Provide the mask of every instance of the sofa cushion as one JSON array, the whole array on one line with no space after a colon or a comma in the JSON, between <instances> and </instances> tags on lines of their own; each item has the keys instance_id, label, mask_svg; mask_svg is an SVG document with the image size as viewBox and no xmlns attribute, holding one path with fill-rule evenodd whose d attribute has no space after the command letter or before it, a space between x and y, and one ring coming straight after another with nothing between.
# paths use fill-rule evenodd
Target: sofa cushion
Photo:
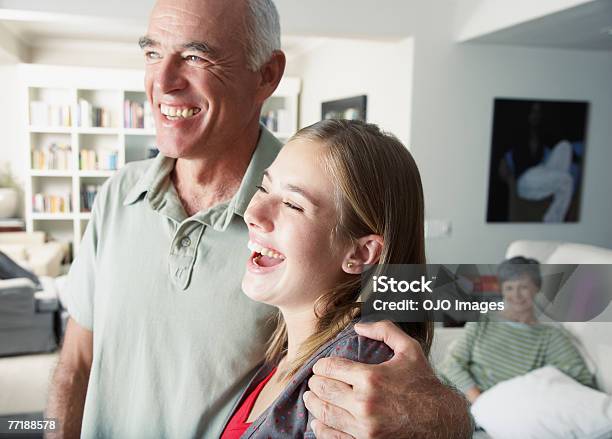
<instances>
[{"instance_id":1,"label":"sofa cushion","mask_svg":"<svg viewBox=\"0 0 612 439\"><path fill-rule=\"evenodd\" d=\"M598 439L609 438L612 434L612 396L592 389L579 383L552 366L546 366L523 375L500 383L483 393L472 406L471 411L478 425L482 426L492 437L500 439L522 438L527 439L546 439L569 438Z\"/></svg>"},{"instance_id":2,"label":"sofa cushion","mask_svg":"<svg viewBox=\"0 0 612 439\"><path fill-rule=\"evenodd\" d=\"M551 255L553 254L562 243L559 241L540 241L518 240L513 242L508 246L505 257L509 259L516 256L522 256L535 259L542 263L546 263Z\"/></svg>"},{"instance_id":3,"label":"sofa cushion","mask_svg":"<svg viewBox=\"0 0 612 439\"><path fill-rule=\"evenodd\" d=\"M25 260L27 257L26 249L25 245L21 244L0 244L0 252L4 253L14 261Z\"/></svg>"},{"instance_id":4,"label":"sofa cushion","mask_svg":"<svg viewBox=\"0 0 612 439\"><path fill-rule=\"evenodd\" d=\"M612 250L599 247L581 244L569 243L563 243L557 247L547 260L540 262L545 262L551 264L612 264Z\"/></svg>"}]
</instances>

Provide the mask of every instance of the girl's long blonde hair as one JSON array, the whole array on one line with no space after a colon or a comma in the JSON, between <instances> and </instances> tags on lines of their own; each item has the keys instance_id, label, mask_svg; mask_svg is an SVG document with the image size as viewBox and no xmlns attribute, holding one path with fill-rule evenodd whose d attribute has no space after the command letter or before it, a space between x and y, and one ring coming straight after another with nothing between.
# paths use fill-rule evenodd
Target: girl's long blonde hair
<instances>
[{"instance_id":1,"label":"girl's long blonde hair","mask_svg":"<svg viewBox=\"0 0 612 439\"><path fill-rule=\"evenodd\" d=\"M378 264L425 264L424 211L423 191L419 171L410 153L397 138L390 134L382 132L376 125L358 121L340 120L324 120L298 131L290 140L298 139L314 141L324 146L323 159L324 167L337 189L334 195L338 213L338 222L332 234L334 239L354 240L370 234L381 235L384 241L382 253ZM318 319L315 333L301 345L298 356L288 367L286 377L292 377L307 360L323 345L337 336L360 312L361 276L347 274L345 281L320 296L315 305L315 313ZM277 363L285 355L287 347L287 328L279 311L276 316L276 326L266 351L266 362ZM418 322L399 325L420 343L424 352L428 356L433 336L433 322Z\"/></svg>"}]
</instances>

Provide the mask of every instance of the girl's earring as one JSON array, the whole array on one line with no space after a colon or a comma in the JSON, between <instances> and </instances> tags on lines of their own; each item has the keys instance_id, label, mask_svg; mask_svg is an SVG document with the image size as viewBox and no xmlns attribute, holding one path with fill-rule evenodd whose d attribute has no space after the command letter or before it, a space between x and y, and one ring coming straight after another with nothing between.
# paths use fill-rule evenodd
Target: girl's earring
<instances>
[{"instance_id":1,"label":"girl's earring","mask_svg":"<svg viewBox=\"0 0 612 439\"><path fill-rule=\"evenodd\" d=\"M347 264L347 268L351 268L353 267L353 263L352 262L348 262Z\"/></svg>"}]
</instances>

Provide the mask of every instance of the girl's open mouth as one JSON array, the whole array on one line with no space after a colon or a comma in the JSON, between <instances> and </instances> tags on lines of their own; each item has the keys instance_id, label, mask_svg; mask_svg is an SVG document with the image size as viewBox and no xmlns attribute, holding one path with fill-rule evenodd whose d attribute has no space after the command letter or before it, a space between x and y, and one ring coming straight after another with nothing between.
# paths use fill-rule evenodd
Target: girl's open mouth
<instances>
[{"instance_id":1,"label":"girl's open mouth","mask_svg":"<svg viewBox=\"0 0 612 439\"><path fill-rule=\"evenodd\" d=\"M270 268L275 267L283 263L286 258L283 254L274 249L263 246L250 240L247 247L254 253L251 254L250 261L254 267L265 268Z\"/></svg>"}]
</instances>

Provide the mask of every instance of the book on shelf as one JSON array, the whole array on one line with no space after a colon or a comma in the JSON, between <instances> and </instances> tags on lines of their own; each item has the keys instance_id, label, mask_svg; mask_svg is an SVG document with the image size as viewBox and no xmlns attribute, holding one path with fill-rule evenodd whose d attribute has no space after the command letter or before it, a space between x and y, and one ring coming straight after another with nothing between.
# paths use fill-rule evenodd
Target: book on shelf
<instances>
[{"instance_id":1,"label":"book on shelf","mask_svg":"<svg viewBox=\"0 0 612 439\"><path fill-rule=\"evenodd\" d=\"M97 151L89 149L81 149L79 155L79 170L116 170L118 167L118 152L115 150L101 150Z\"/></svg>"},{"instance_id":2,"label":"book on shelf","mask_svg":"<svg viewBox=\"0 0 612 439\"><path fill-rule=\"evenodd\" d=\"M97 194L101 186L99 185L87 185L82 189L81 194L81 208L82 212L90 212L93 208L94 201Z\"/></svg>"},{"instance_id":3,"label":"book on shelf","mask_svg":"<svg viewBox=\"0 0 612 439\"><path fill-rule=\"evenodd\" d=\"M32 152L32 169L39 170L68 170L71 166L71 156L72 152L71 145L65 144L52 143L47 145L36 147Z\"/></svg>"},{"instance_id":4,"label":"book on shelf","mask_svg":"<svg viewBox=\"0 0 612 439\"><path fill-rule=\"evenodd\" d=\"M71 213L71 193L61 194L48 194L38 193L33 196L32 208L34 213Z\"/></svg>"},{"instance_id":5,"label":"book on shelf","mask_svg":"<svg viewBox=\"0 0 612 439\"><path fill-rule=\"evenodd\" d=\"M78 125L81 127L100 127L107 128L112 127L112 118L110 109L94 106L88 101L81 98L78 102Z\"/></svg>"},{"instance_id":6,"label":"book on shelf","mask_svg":"<svg viewBox=\"0 0 612 439\"><path fill-rule=\"evenodd\" d=\"M42 101L30 101L30 125L37 127L70 127L72 124L71 105L67 104L52 104Z\"/></svg>"},{"instance_id":7,"label":"book on shelf","mask_svg":"<svg viewBox=\"0 0 612 439\"><path fill-rule=\"evenodd\" d=\"M25 231L25 221L20 218L7 218L5 219L0 219L0 232L10 232Z\"/></svg>"},{"instance_id":8,"label":"book on shelf","mask_svg":"<svg viewBox=\"0 0 612 439\"><path fill-rule=\"evenodd\" d=\"M154 128L154 122L152 110L150 103L148 101L140 102L128 100L124 100L124 128L131 128L150 129Z\"/></svg>"}]
</instances>

